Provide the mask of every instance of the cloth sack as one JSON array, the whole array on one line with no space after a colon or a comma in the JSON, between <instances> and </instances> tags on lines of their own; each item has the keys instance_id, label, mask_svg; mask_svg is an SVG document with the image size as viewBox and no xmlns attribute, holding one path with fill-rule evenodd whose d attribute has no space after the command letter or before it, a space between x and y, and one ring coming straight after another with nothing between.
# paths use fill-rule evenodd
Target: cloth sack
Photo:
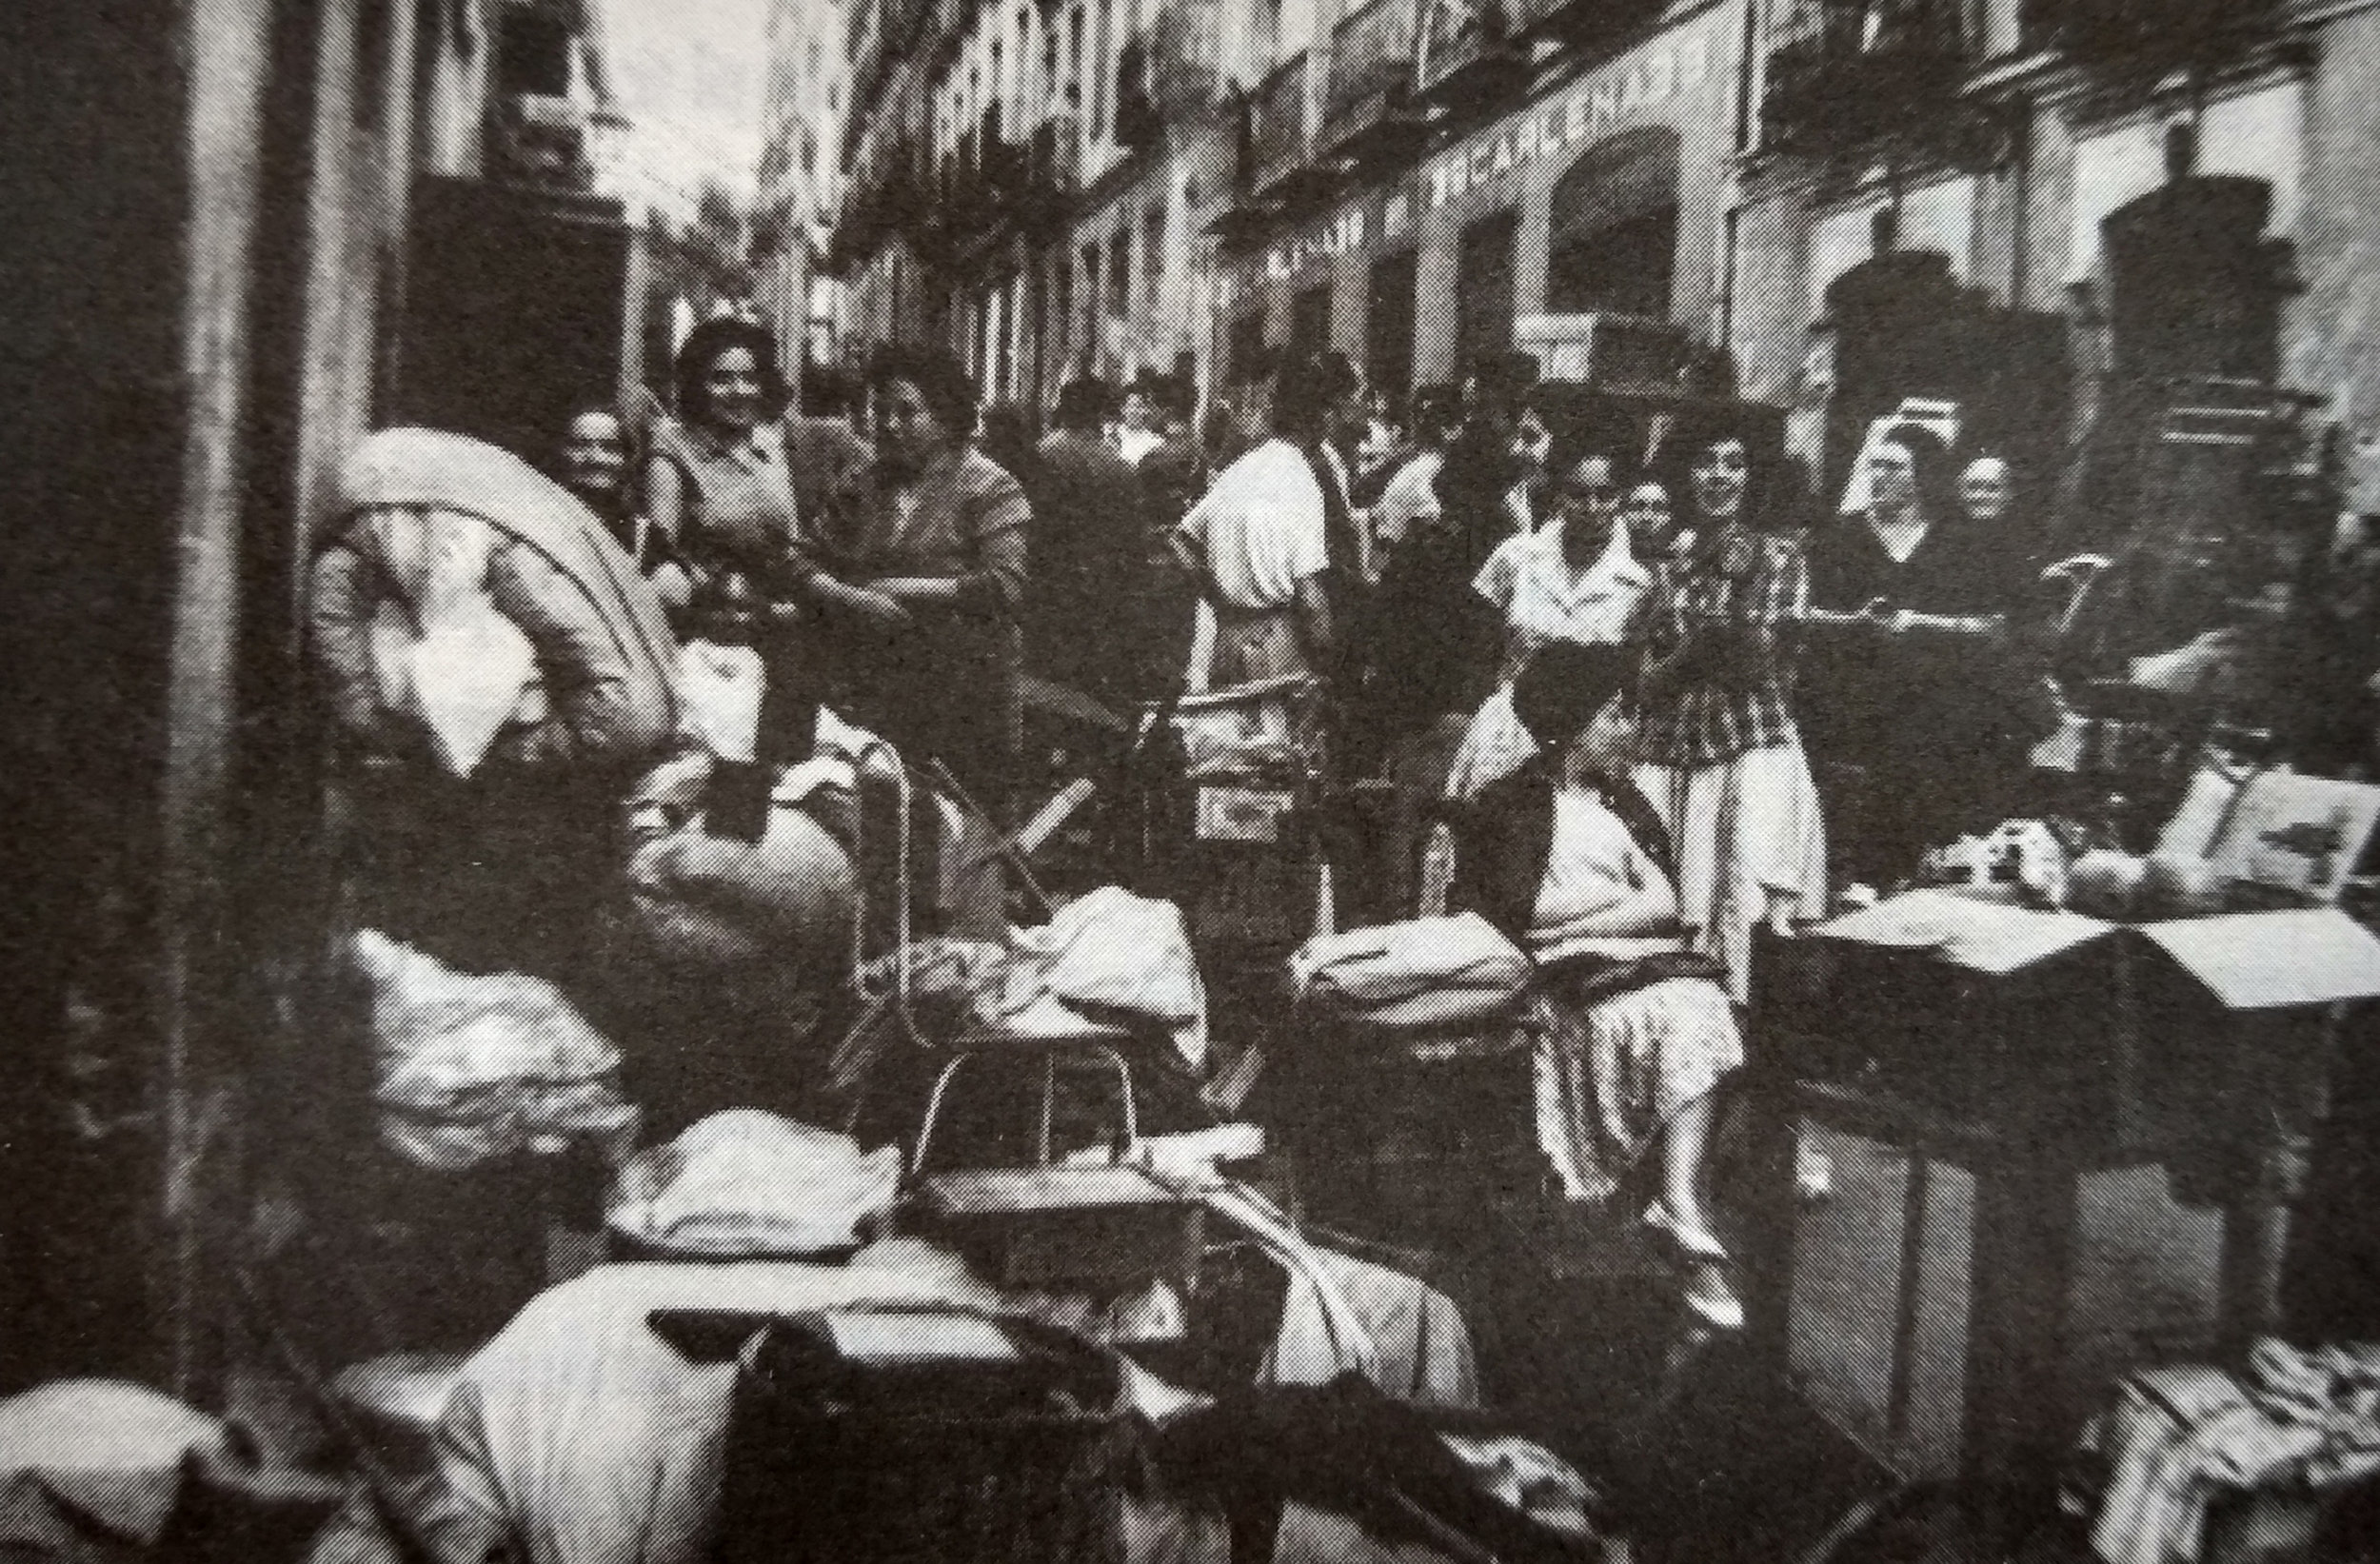
<instances>
[{"instance_id":1,"label":"cloth sack","mask_svg":"<svg viewBox=\"0 0 2380 1564\"><path fill-rule=\"evenodd\" d=\"M1177 906L1108 885L1066 904L1043 926L1009 929L1005 942L940 937L914 942L907 949L911 1003L963 1016L977 1032L1024 1039L1061 1038L1080 1034L1089 1025L1163 1031L1188 1071L1203 1074L1208 1049L1204 990L1180 912ZM880 958L863 972L863 986L873 994L889 989L898 980L899 953Z\"/></svg>"},{"instance_id":2,"label":"cloth sack","mask_svg":"<svg viewBox=\"0 0 2380 1564\"><path fill-rule=\"evenodd\" d=\"M554 1151L572 1138L608 1138L632 1130L636 1114L615 1086L620 1056L548 982L518 974L466 975L374 930L364 930L350 941L354 964L369 983L381 1139L392 1150L423 1166L449 1172L527 1150Z\"/></svg>"},{"instance_id":3,"label":"cloth sack","mask_svg":"<svg viewBox=\"0 0 2380 1564\"><path fill-rule=\"evenodd\" d=\"M825 822L832 815L830 792L848 799L848 777L838 790L829 778L785 776L773 790L767 821L758 842L715 835L709 830L703 802L715 763L709 752L697 750L673 758L649 773L628 801L630 851L626 879L633 925L649 952L673 962L728 970L759 965L809 971L842 959L848 946L856 888L849 854ZM823 760L803 764L815 773L835 763ZM803 783L790 800L788 783Z\"/></svg>"},{"instance_id":4,"label":"cloth sack","mask_svg":"<svg viewBox=\"0 0 2380 1564\"><path fill-rule=\"evenodd\" d=\"M52 1381L0 1401L0 1555L13 1559L106 1557L132 1554L158 1545L182 1499L192 1459L231 1460L236 1445L223 1422L147 1387L120 1381L86 1378Z\"/></svg>"},{"instance_id":5,"label":"cloth sack","mask_svg":"<svg viewBox=\"0 0 2380 1564\"><path fill-rule=\"evenodd\" d=\"M1011 930L1007 961L995 1009L983 1019L997 1029L1033 1033L1036 1020L1061 1020L1045 1008L1049 1003L1090 1020L1162 1027L1190 1071L1202 1074L1207 1057L1205 995L1181 912L1174 903L1139 897L1119 887L1105 885L1065 905L1043 926Z\"/></svg>"},{"instance_id":6,"label":"cloth sack","mask_svg":"<svg viewBox=\"0 0 2380 1564\"><path fill-rule=\"evenodd\" d=\"M1511 1005L1528 988L1532 969L1527 955L1479 915L1468 912L1449 917L1423 919L1317 937L1291 958L1291 975L1299 999L1380 1025L1404 1028L1454 1025L1492 1018Z\"/></svg>"},{"instance_id":7,"label":"cloth sack","mask_svg":"<svg viewBox=\"0 0 2380 1564\"><path fill-rule=\"evenodd\" d=\"M1466 802L1494 782L1517 771L1538 752L1540 746L1519 721L1512 704L1512 684L1500 684L1473 716L1448 771L1443 789L1446 798Z\"/></svg>"},{"instance_id":8,"label":"cloth sack","mask_svg":"<svg viewBox=\"0 0 2380 1564\"><path fill-rule=\"evenodd\" d=\"M674 1141L641 1152L624 1170L606 1220L615 1233L674 1255L713 1258L819 1255L855 1247L861 1226L890 1210L901 1172L901 1150L892 1143L864 1154L852 1138L752 1109L734 1109L712 1115L688 1127Z\"/></svg>"},{"instance_id":9,"label":"cloth sack","mask_svg":"<svg viewBox=\"0 0 2380 1564\"><path fill-rule=\"evenodd\" d=\"M765 691L765 667L758 650L750 645L727 645L696 639L681 648L677 670L682 711L681 729L717 757L733 762L755 760L760 714Z\"/></svg>"}]
</instances>

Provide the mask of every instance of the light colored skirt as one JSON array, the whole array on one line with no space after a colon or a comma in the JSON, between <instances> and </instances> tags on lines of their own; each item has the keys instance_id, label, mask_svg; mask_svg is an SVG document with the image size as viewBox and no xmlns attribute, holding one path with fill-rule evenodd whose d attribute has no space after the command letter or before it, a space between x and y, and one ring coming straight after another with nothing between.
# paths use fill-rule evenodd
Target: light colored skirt
<instances>
[{"instance_id":1,"label":"light colored skirt","mask_svg":"<svg viewBox=\"0 0 2380 1564\"><path fill-rule=\"evenodd\" d=\"M1671 978L1582 1005L1556 992L1538 996L1534 1020L1535 1101L1538 1140L1572 1200L1600 1202L1612 1197L1621 1178L1649 1150L1662 1128L1743 1062L1743 1045L1727 995L1716 983L1700 978Z\"/></svg>"},{"instance_id":2,"label":"light colored skirt","mask_svg":"<svg viewBox=\"0 0 2380 1564\"><path fill-rule=\"evenodd\" d=\"M1825 834L1819 802L1804 752L1798 742L1749 751L1723 762L1695 767L1638 766L1637 782L1660 815L1676 847L1679 917L1688 929L1693 948L1725 963L1731 995L1738 1004L1748 1002L1751 931L1763 921L1815 921L1825 917L1827 891Z\"/></svg>"}]
</instances>

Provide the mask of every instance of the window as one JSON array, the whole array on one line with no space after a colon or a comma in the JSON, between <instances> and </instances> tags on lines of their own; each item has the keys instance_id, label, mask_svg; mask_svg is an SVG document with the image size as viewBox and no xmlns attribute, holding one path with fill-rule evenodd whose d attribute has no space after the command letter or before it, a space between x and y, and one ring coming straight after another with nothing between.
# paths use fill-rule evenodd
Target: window
<instances>
[{"instance_id":1,"label":"window","mask_svg":"<svg viewBox=\"0 0 2380 1564\"><path fill-rule=\"evenodd\" d=\"M1679 137L1674 130L1653 127L1611 138L1584 153L1557 182L1552 196L1552 229L1547 308L1557 312L1610 311L1662 317L1669 313L1675 268L1678 213Z\"/></svg>"},{"instance_id":2,"label":"window","mask_svg":"<svg viewBox=\"0 0 2380 1564\"><path fill-rule=\"evenodd\" d=\"M1082 246L1081 253L1084 317L1085 367L1095 369L1103 336L1100 324L1101 290L1101 282L1103 251L1100 244L1095 240Z\"/></svg>"},{"instance_id":3,"label":"window","mask_svg":"<svg viewBox=\"0 0 2380 1564\"><path fill-rule=\"evenodd\" d=\"M1097 31L1094 45L1098 63L1092 81L1094 139L1104 140L1109 133L1113 89L1112 77L1114 73L1108 64L1112 56L1113 0L1100 0Z\"/></svg>"},{"instance_id":4,"label":"window","mask_svg":"<svg viewBox=\"0 0 2380 1564\"><path fill-rule=\"evenodd\" d=\"M1166 213L1162 204L1150 207L1143 221L1142 262L1145 273L1145 299L1153 316L1160 308L1165 263Z\"/></svg>"},{"instance_id":5,"label":"window","mask_svg":"<svg viewBox=\"0 0 2380 1564\"><path fill-rule=\"evenodd\" d=\"M1131 308L1132 259L1133 237L1130 228L1120 228L1112 239L1108 268L1108 307L1110 314L1127 317Z\"/></svg>"}]
</instances>

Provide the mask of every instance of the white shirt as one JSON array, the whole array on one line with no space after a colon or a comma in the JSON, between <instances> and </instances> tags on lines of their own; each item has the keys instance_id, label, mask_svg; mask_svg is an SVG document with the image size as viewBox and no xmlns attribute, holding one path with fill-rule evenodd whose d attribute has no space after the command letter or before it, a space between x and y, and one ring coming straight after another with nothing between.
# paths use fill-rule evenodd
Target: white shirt
<instances>
[{"instance_id":1,"label":"white shirt","mask_svg":"<svg viewBox=\"0 0 2380 1564\"><path fill-rule=\"evenodd\" d=\"M1508 539L1496 549L1474 582L1475 589L1504 612L1508 630L1507 679L1517 672L1514 664L1549 641L1615 644L1625 640L1632 613L1652 583L1651 573L1634 558L1625 527L1616 527L1600 557L1583 571L1575 571L1562 553L1562 527L1553 525Z\"/></svg>"},{"instance_id":2,"label":"white shirt","mask_svg":"<svg viewBox=\"0 0 2380 1564\"><path fill-rule=\"evenodd\" d=\"M1373 509L1372 532L1380 549L1394 548L1418 523L1438 516L1442 512L1434 482L1445 459L1443 451L1424 449L1406 461L1391 478Z\"/></svg>"},{"instance_id":3,"label":"white shirt","mask_svg":"<svg viewBox=\"0 0 2380 1564\"><path fill-rule=\"evenodd\" d=\"M1233 462L1183 519L1177 530L1202 562L1212 589L1226 606L1250 611L1284 608L1294 602L1299 582L1322 574L1329 564L1323 493L1303 453L1291 443L1272 438Z\"/></svg>"},{"instance_id":4,"label":"white shirt","mask_svg":"<svg viewBox=\"0 0 2380 1564\"><path fill-rule=\"evenodd\" d=\"M1145 456L1164 443L1164 436L1157 430L1125 428L1120 428L1116 441L1117 448L1125 461L1137 467Z\"/></svg>"},{"instance_id":5,"label":"white shirt","mask_svg":"<svg viewBox=\"0 0 2380 1564\"><path fill-rule=\"evenodd\" d=\"M1622 822L1591 788L1571 785L1557 792L1552 846L1531 920L1532 944L1572 934L1632 935L1666 925L1676 918L1676 893L1658 865L1647 857Z\"/></svg>"}]
</instances>

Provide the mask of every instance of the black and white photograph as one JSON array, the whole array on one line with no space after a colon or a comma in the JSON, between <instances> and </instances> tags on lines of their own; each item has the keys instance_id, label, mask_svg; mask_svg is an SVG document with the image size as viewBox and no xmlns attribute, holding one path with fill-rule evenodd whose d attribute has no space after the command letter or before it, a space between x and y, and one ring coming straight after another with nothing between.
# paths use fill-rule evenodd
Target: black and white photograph
<instances>
[{"instance_id":1,"label":"black and white photograph","mask_svg":"<svg viewBox=\"0 0 2380 1564\"><path fill-rule=\"evenodd\" d=\"M2380 1564L2380 0L19 0L0 10L0 1560L25 1564Z\"/></svg>"}]
</instances>

